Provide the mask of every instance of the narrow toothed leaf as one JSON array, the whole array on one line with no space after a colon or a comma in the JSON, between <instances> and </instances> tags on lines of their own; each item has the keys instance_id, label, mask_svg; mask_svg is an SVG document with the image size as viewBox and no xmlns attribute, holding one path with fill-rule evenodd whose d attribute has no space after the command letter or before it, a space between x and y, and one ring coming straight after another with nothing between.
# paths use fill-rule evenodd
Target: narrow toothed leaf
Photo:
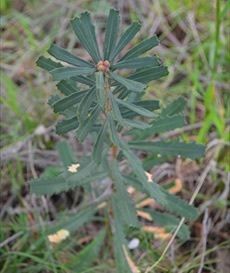
<instances>
[{"instance_id":1,"label":"narrow toothed leaf","mask_svg":"<svg viewBox=\"0 0 230 273\"><path fill-rule=\"evenodd\" d=\"M74 68L76 67L60 67L62 68L57 68L49 72L52 74L53 78L55 81L59 81L72 78L75 76L83 75L87 75L92 74L95 70L94 68L82 67Z\"/></svg>"},{"instance_id":2,"label":"narrow toothed leaf","mask_svg":"<svg viewBox=\"0 0 230 273\"><path fill-rule=\"evenodd\" d=\"M168 117L160 117L153 121L151 127L147 129L144 131L133 130L129 133L140 139L143 139L155 135L153 134L157 134L165 132L179 128L184 126L185 124L185 120L183 116L181 115L176 115L178 116Z\"/></svg>"},{"instance_id":3,"label":"narrow toothed leaf","mask_svg":"<svg viewBox=\"0 0 230 273\"><path fill-rule=\"evenodd\" d=\"M153 80L155 80L159 79L164 76L168 75L168 71L167 67L163 66L158 66L160 67L150 67L145 69L141 69L137 71L127 78L129 79L143 83L147 83Z\"/></svg>"},{"instance_id":4,"label":"narrow toothed leaf","mask_svg":"<svg viewBox=\"0 0 230 273\"><path fill-rule=\"evenodd\" d=\"M134 205L131 200L126 188L123 177L122 176L119 169L117 161L113 160L110 164L111 168L110 167L111 175L112 177L114 182L116 191L112 198L112 204L113 208L116 213L117 217L121 219L119 221L124 227L127 226L139 227L139 225Z\"/></svg>"},{"instance_id":5,"label":"narrow toothed leaf","mask_svg":"<svg viewBox=\"0 0 230 273\"><path fill-rule=\"evenodd\" d=\"M176 217L172 215L167 213L163 213L151 210L145 210L145 212L149 213L151 216L155 224L164 227L166 231L173 233L176 229L179 224L180 221L181 220ZM185 241L189 239L190 238L190 234L188 226L187 226L184 224L183 224L179 231L177 235L182 241Z\"/></svg>"},{"instance_id":6,"label":"narrow toothed leaf","mask_svg":"<svg viewBox=\"0 0 230 273\"><path fill-rule=\"evenodd\" d=\"M98 103L99 103L102 109L104 108L105 100L104 82L104 77L103 72L96 72L96 91Z\"/></svg>"},{"instance_id":7,"label":"narrow toothed leaf","mask_svg":"<svg viewBox=\"0 0 230 273\"><path fill-rule=\"evenodd\" d=\"M187 203L183 200L176 196L169 193L159 185L157 183L153 182L148 182L145 177L141 179L139 176L136 178L130 176L126 176L127 182L127 183L131 185L137 189L145 193L150 197L152 198L160 205L170 212L174 213L179 216L185 217L187 219L193 220L197 218L198 214L197 215L197 210L192 206ZM138 174L135 168L133 171L137 174Z\"/></svg>"},{"instance_id":8,"label":"narrow toothed leaf","mask_svg":"<svg viewBox=\"0 0 230 273\"><path fill-rule=\"evenodd\" d=\"M73 262L72 262L70 267L74 273L77 267L77 269L79 273L82 272L82 273L87 271L92 265L94 261L100 254L100 250L103 249L103 244L105 237L106 233L104 229L103 230L99 232L93 240L88 244L79 252L76 255Z\"/></svg>"},{"instance_id":9,"label":"narrow toothed leaf","mask_svg":"<svg viewBox=\"0 0 230 273\"><path fill-rule=\"evenodd\" d=\"M121 114L120 110L115 98L111 93L110 96L110 97L112 105L112 114L115 120L117 120L119 124L123 126L124 127L132 127L141 129L145 129L150 127L150 125L141 121L128 119L124 119Z\"/></svg>"},{"instance_id":10,"label":"narrow toothed leaf","mask_svg":"<svg viewBox=\"0 0 230 273\"><path fill-rule=\"evenodd\" d=\"M78 212L73 214L74 213L71 214L65 213L65 215L62 219L55 223L53 227L51 227L48 229L49 233L54 233L62 229L68 230L70 232L74 232L76 231L92 219L97 210L98 209L92 206L88 206L90 207L85 208Z\"/></svg>"},{"instance_id":11,"label":"narrow toothed leaf","mask_svg":"<svg viewBox=\"0 0 230 273\"><path fill-rule=\"evenodd\" d=\"M87 118L84 123L81 123L77 130L77 136L79 140L80 141L82 142L86 137L88 134L93 128L93 126L97 119L100 112L98 105L91 110L87 116Z\"/></svg>"},{"instance_id":12,"label":"narrow toothed leaf","mask_svg":"<svg viewBox=\"0 0 230 273\"><path fill-rule=\"evenodd\" d=\"M47 58L42 56L40 57L39 58L36 63L37 65L45 70L50 72L50 71L55 69L58 68L63 67L61 63L54 62L54 61L49 58Z\"/></svg>"},{"instance_id":13,"label":"narrow toothed leaf","mask_svg":"<svg viewBox=\"0 0 230 273\"><path fill-rule=\"evenodd\" d=\"M111 9L107 20L105 36L104 43L104 60L109 60L110 62L110 57L112 50L116 43L118 32L120 20L119 13L117 10Z\"/></svg>"},{"instance_id":14,"label":"narrow toothed leaf","mask_svg":"<svg viewBox=\"0 0 230 273\"><path fill-rule=\"evenodd\" d=\"M112 72L110 73L113 79L122 85L126 88L131 91L137 92L141 92L145 89L146 85L141 83L134 80L128 79L118 75L118 74Z\"/></svg>"},{"instance_id":15,"label":"narrow toothed leaf","mask_svg":"<svg viewBox=\"0 0 230 273\"><path fill-rule=\"evenodd\" d=\"M150 111L158 110L160 106L159 105L159 101L155 100L146 100L144 101L134 101L133 104L144 108L149 110ZM136 116L137 114L137 113L121 105L119 107L123 118L132 118Z\"/></svg>"},{"instance_id":16,"label":"narrow toothed leaf","mask_svg":"<svg viewBox=\"0 0 230 273\"><path fill-rule=\"evenodd\" d=\"M134 58L121 61L112 66L113 69L124 69L122 68L131 69L137 69L149 67L156 67L161 65L161 63L158 57L145 57L141 58Z\"/></svg>"},{"instance_id":17,"label":"narrow toothed leaf","mask_svg":"<svg viewBox=\"0 0 230 273\"><path fill-rule=\"evenodd\" d=\"M93 151L93 158L98 165L99 163L100 165L103 154L103 149L104 145L106 142L108 124L108 120L107 118L99 133L97 137L96 143L95 143Z\"/></svg>"},{"instance_id":18,"label":"narrow toothed leaf","mask_svg":"<svg viewBox=\"0 0 230 273\"><path fill-rule=\"evenodd\" d=\"M95 98L96 92L95 87L92 87L82 99L79 106L78 110L78 114L79 122L82 123L88 118L88 114L92 105L95 100Z\"/></svg>"},{"instance_id":19,"label":"narrow toothed leaf","mask_svg":"<svg viewBox=\"0 0 230 273\"><path fill-rule=\"evenodd\" d=\"M76 162L76 158L71 147L70 146L66 141L60 141L62 142L58 142L56 146L57 152L58 150L59 157L61 160L65 168L72 164Z\"/></svg>"},{"instance_id":20,"label":"narrow toothed leaf","mask_svg":"<svg viewBox=\"0 0 230 273\"><path fill-rule=\"evenodd\" d=\"M134 22L131 26L127 28L127 29L122 35L120 39L116 45L115 48L114 46L110 58L112 62L114 59L121 51L134 37L140 29L141 28L141 24L137 22Z\"/></svg>"},{"instance_id":21,"label":"narrow toothed leaf","mask_svg":"<svg viewBox=\"0 0 230 273\"><path fill-rule=\"evenodd\" d=\"M205 146L200 144L193 143L187 143L176 141L161 141L157 142L145 141L134 141L129 143L129 147L130 147L134 149L139 149L150 152L157 153L162 155L175 156L182 156L180 157L186 158L195 159L203 156L205 151Z\"/></svg>"},{"instance_id":22,"label":"narrow toothed leaf","mask_svg":"<svg viewBox=\"0 0 230 273\"><path fill-rule=\"evenodd\" d=\"M179 97L164 108L161 113L161 116L173 116L178 114L183 113L186 103L185 99L183 97Z\"/></svg>"},{"instance_id":23,"label":"narrow toothed leaf","mask_svg":"<svg viewBox=\"0 0 230 273\"><path fill-rule=\"evenodd\" d=\"M63 120L58 122L56 125L56 133L59 134L64 134L75 129L79 126L79 123L77 117L71 117L73 118Z\"/></svg>"},{"instance_id":24,"label":"narrow toothed leaf","mask_svg":"<svg viewBox=\"0 0 230 273\"><path fill-rule=\"evenodd\" d=\"M117 98L116 101L121 105L122 105L127 108L133 111L134 112L138 113L139 115L147 117L152 118L156 116L157 115L148 110L140 106L134 104L127 101L124 101Z\"/></svg>"},{"instance_id":25,"label":"narrow toothed leaf","mask_svg":"<svg viewBox=\"0 0 230 273\"><path fill-rule=\"evenodd\" d=\"M101 58L98 46L96 39L95 28L92 23L91 21L90 14L87 12L80 14L80 18L77 18L73 19L71 23L74 31L76 35L85 49L86 49L96 64L97 63L101 60Z\"/></svg>"},{"instance_id":26,"label":"narrow toothed leaf","mask_svg":"<svg viewBox=\"0 0 230 273\"><path fill-rule=\"evenodd\" d=\"M143 41L138 44L127 52L121 59L122 60L124 60L140 56L141 55L148 51L159 44L159 40L155 34L154 36Z\"/></svg>"},{"instance_id":27,"label":"narrow toothed leaf","mask_svg":"<svg viewBox=\"0 0 230 273\"><path fill-rule=\"evenodd\" d=\"M86 166L82 168L80 167L79 171L76 172L78 173L71 174L73 173L67 174L65 173L67 172L62 173L59 175L51 178L41 177L37 179L35 179L31 182L30 187L31 192L35 193L38 195L45 195L43 194L52 195L63 191L67 191L76 187L82 186L86 186L90 183L99 179L100 179L104 178L107 174L106 173L101 171L97 171L97 166L93 161Z\"/></svg>"},{"instance_id":28,"label":"narrow toothed leaf","mask_svg":"<svg viewBox=\"0 0 230 273\"><path fill-rule=\"evenodd\" d=\"M57 84L57 88L65 95L67 96L72 94L73 93L78 92L80 91L78 87L76 85L74 81L70 80L63 80Z\"/></svg>"},{"instance_id":29,"label":"narrow toothed leaf","mask_svg":"<svg viewBox=\"0 0 230 273\"><path fill-rule=\"evenodd\" d=\"M48 49L48 53L54 57L59 60L67 63L73 65L83 67L88 67L90 68L95 67L92 64L70 53L66 50L60 47L55 44L52 44L50 48Z\"/></svg>"},{"instance_id":30,"label":"narrow toothed leaf","mask_svg":"<svg viewBox=\"0 0 230 273\"><path fill-rule=\"evenodd\" d=\"M90 91L88 90L86 91L80 91L72 94L61 99L60 100L53 104L54 112L62 112L69 108L70 107L75 105L79 103L84 96Z\"/></svg>"}]
</instances>

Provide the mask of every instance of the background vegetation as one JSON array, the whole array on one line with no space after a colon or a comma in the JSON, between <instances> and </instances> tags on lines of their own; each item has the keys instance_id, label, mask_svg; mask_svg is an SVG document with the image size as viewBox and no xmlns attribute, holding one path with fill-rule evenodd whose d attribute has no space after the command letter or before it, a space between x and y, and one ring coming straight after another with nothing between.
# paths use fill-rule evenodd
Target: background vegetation
<instances>
[{"instance_id":1,"label":"background vegetation","mask_svg":"<svg viewBox=\"0 0 230 273\"><path fill-rule=\"evenodd\" d=\"M75 238L68 239L57 247L52 248L43 232L44 224L61 218L66 208L73 211L93 196L83 199L81 191L68 193L46 198L38 198L28 193L28 181L38 176L45 166L57 163L57 155L54 149L57 142L63 138L55 134L53 127L56 117L46 104L47 99L56 89L48 74L34 65L37 58L45 52L53 41L83 57L84 51L79 46L69 24L70 18L87 9L93 13L98 23L98 40L102 41L105 14L111 6L120 9L124 28L132 19L140 18L143 24L141 36L136 37L136 42L154 33L160 37L161 45L154 50L169 67L170 73L168 77L151 85L148 90L148 98L159 98L164 105L182 94L187 100L186 116L188 125L181 129L170 133L169 137L179 136L186 140L193 140L206 144L206 157L198 162L178 159L150 168L157 182L165 183L179 177L183 183L180 193L185 199L189 200L198 182L203 181L203 186L195 202L200 214L198 220L191 224L192 238L184 244L175 241L155 272L200 272L228 272L230 267L229 262L229 239L228 228L230 216L228 210L230 150L229 145L229 125L230 121L229 100L229 23L228 18L230 1L180 0L129 1L53 0L2 0L0 8L1 12L0 26L2 32L0 45L1 51L1 127L0 142L1 148L0 225L0 273L21 272L76 272L77 263L85 254L90 262L89 254L81 252L82 247L92 240L101 228L98 222L88 225L76 234ZM133 234L142 242L133 254L137 263L143 268L155 262L161 254L167 242L155 239L153 234ZM95 261L85 272L96 272L113 273L114 261L109 253L104 253L99 261ZM90 146L90 142L80 145L71 134L64 137L80 152L87 152Z\"/></svg>"}]
</instances>

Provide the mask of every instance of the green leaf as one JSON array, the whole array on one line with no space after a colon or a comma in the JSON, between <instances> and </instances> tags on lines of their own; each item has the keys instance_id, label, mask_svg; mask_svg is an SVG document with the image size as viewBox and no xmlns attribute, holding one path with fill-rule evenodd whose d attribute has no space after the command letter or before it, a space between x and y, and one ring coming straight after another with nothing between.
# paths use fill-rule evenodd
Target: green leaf
<instances>
[{"instance_id":1,"label":"green leaf","mask_svg":"<svg viewBox=\"0 0 230 273\"><path fill-rule=\"evenodd\" d=\"M199 158L203 156L205 151L205 146L200 144L193 143L185 143L177 141L168 141L170 142L162 141L157 142L143 141L134 141L129 143L129 147L135 149L140 149L146 151L160 154L164 156L164 155L173 156L180 156L184 158L188 158L193 159Z\"/></svg>"},{"instance_id":2,"label":"green leaf","mask_svg":"<svg viewBox=\"0 0 230 273\"><path fill-rule=\"evenodd\" d=\"M56 148L58 152L60 158L64 166L67 167L72 164L76 162L77 159L76 158L73 152L73 151L70 146L66 141L62 141L57 143Z\"/></svg>"},{"instance_id":3,"label":"green leaf","mask_svg":"<svg viewBox=\"0 0 230 273\"><path fill-rule=\"evenodd\" d=\"M163 227L167 230L166 231L173 233L176 229L180 222L180 219L172 215L167 213L163 213L151 210L144 210L151 215L155 224ZM189 239L190 238L190 234L188 226L187 226L184 224L183 224L179 231L177 235L182 241L185 241Z\"/></svg>"},{"instance_id":4,"label":"green leaf","mask_svg":"<svg viewBox=\"0 0 230 273\"><path fill-rule=\"evenodd\" d=\"M95 70L95 68L81 67L75 68L77 67L60 67L62 68L57 68L49 72L52 74L53 78L53 80L58 81L72 78L75 76L83 75L87 75L92 74Z\"/></svg>"},{"instance_id":5,"label":"green leaf","mask_svg":"<svg viewBox=\"0 0 230 273\"><path fill-rule=\"evenodd\" d=\"M58 68L63 67L61 63L54 62L54 61L49 58L46 58L42 56L40 57L39 58L36 63L37 65L45 70L51 72L49 71L56 69L54 68Z\"/></svg>"},{"instance_id":6,"label":"green leaf","mask_svg":"<svg viewBox=\"0 0 230 273\"><path fill-rule=\"evenodd\" d=\"M145 89L146 85L136 81L129 79L123 77L118 75L118 74L112 72L110 73L112 78L119 83L128 89L128 90L136 92L141 92Z\"/></svg>"},{"instance_id":7,"label":"green leaf","mask_svg":"<svg viewBox=\"0 0 230 273\"><path fill-rule=\"evenodd\" d=\"M98 46L96 39L95 28L92 23L91 20L89 12L85 12L80 15L80 18L76 18L71 21L72 26L75 33L78 38L83 46L88 52L96 64L97 63L101 60L101 58Z\"/></svg>"},{"instance_id":8,"label":"green leaf","mask_svg":"<svg viewBox=\"0 0 230 273\"><path fill-rule=\"evenodd\" d=\"M161 113L161 116L165 117L166 116L173 116L183 112L185 107L186 103L185 99L183 97L179 97L164 108Z\"/></svg>"},{"instance_id":9,"label":"green leaf","mask_svg":"<svg viewBox=\"0 0 230 273\"><path fill-rule=\"evenodd\" d=\"M112 66L113 69L124 69L122 68L131 69L136 69L145 68L149 66L151 67L160 66L161 64L159 58L155 57L145 57L141 58L134 58L121 61Z\"/></svg>"},{"instance_id":10,"label":"green leaf","mask_svg":"<svg viewBox=\"0 0 230 273\"><path fill-rule=\"evenodd\" d=\"M112 107L112 114L115 120L117 120L121 126L122 125L124 127L128 126L136 128L143 129L149 128L150 125L146 123L140 121L128 119L123 119L122 115L121 115L119 107L116 101L114 96L110 92L110 96Z\"/></svg>"},{"instance_id":11,"label":"green leaf","mask_svg":"<svg viewBox=\"0 0 230 273\"><path fill-rule=\"evenodd\" d=\"M104 178L107 174L106 173L101 171L97 171L97 165L93 162L92 162L84 167L80 168L78 172L73 174L68 172L67 174L67 171L55 177L51 178L41 177L32 181L30 185L30 190L32 193L36 193L38 195L45 195L43 194L49 195L56 194L60 192L67 191L76 187L83 186L87 186L89 183L94 181L100 179Z\"/></svg>"},{"instance_id":12,"label":"green leaf","mask_svg":"<svg viewBox=\"0 0 230 273\"><path fill-rule=\"evenodd\" d=\"M116 262L117 273L133 273L129 266L129 265L125 256L123 248L126 244L125 236L123 231L122 226L116 214L116 210L114 214L115 215L114 224L112 227L113 233L113 244L114 254Z\"/></svg>"},{"instance_id":13,"label":"green leaf","mask_svg":"<svg viewBox=\"0 0 230 273\"><path fill-rule=\"evenodd\" d=\"M82 142L86 137L90 130L92 130L94 124L100 112L98 105L97 105L90 111L87 117L87 118L84 123L80 124L79 128L77 130L77 136L79 140L80 141Z\"/></svg>"},{"instance_id":14,"label":"green leaf","mask_svg":"<svg viewBox=\"0 0 230 273\"><path fill-rule=\"evenodd\" d=\"M116 189L114 194L112 198L112 201L113 211L116 211L116 217L120 219L119 221L124 227L127 226L139 227L139 225L137 217L135 208L126 189L124 179L121 174L116 160L113 160L110 164L111 168L110 169L112 178Z\"/></svg>"},{"instance_id":15,"label":"green leaf","mask_svg":"<svg viewBox=\"0 0 230 273\"><path fill-rule=\"evenodd\" d=\"M122 100L121 100L117 98L116 101L120 104L127 108L140 115L151 118L155 117L156 115L150 111L140 106L138 106L129 102Z\"/></svg>"},{"instance_id":16,"label":"green leaf","mask_svg":"<svg viewBox=\"0 0 230 273\"><path fill-rule=\"evenodd\" d=\"M88 117L88 114L93 103L95 99L95 94L96 92L95 87L92 87L82 99L79 105L78 112L79 122L81 123L85 121Z\"/></svg>"},{"instance_id":17,"label":"green leaf","mask_svg":"<svg viewBox=\"0 0 230 273\"><path fill-rule=\"evenodd\" d=\"M105 100L104 83L104 77L103 72L97 72L95 73L96 75L96 88L97 98L98 102L102 109L104 108Z\"/></svg>"},{"instance_id":18,"label":"green leaf","mask_svg":"<svg viewBox=\"0 0 230 273\"><path fill-rule=\"evenodd\" d=\"M90 206L87 208L83 209L80 211L72 215L68 215L68 216L61 220L52 227L49 230L50 233L54 233L60 230L61 229L65 229L69 231L70 232L74 232L76 231L92 219L97 209L94 207Z\"/></svg>"},{"instance_id":19,"label":"green leaf","mask_svg":"<svg viewBox=\"0 0 230 273\"><path fill-rule=\"evenodd\" d=\"M124 60L132 58L137 57L148 51L159 44L159 41L156 35L154 35L154 36L145 40L141 42L136 46L129 50L121 59L122 60Z\"/></svg>"},{"instance_id":20,"label":"green leaf","mask_svg":"<svg viewBox=\"0 0 230 273\"><path fill-rule=\"evenodd\" d=\"M159 109L159 101L155 100L145 100L143 101L134 101L133 104L138 106L143 107L149 110L149 111L153 111ZM136 116L137 114L137 113L132 111L121 105L119 107L123 118L132 118Z\"/></svg>"},{"instance_id":21,"label":"green leaf","mask_svg":"<svg viewBox=\"0 0 230 273\"><path fill-rule=\"evenodd\" d=\"M97 137L96 144L95 142L93 153L93 158L98 165L99 163L100 165L103 154L103 147L105 142L106 142L108 122L108 120L107 118Z\"/></svg>"},{"instance_id":22,"label":"green leaf","mask_svg":"<svg viewBox=\"0 0 230 273\"><path fill-rule=\"evenodd\" d=\"M107 20L105 36L104 43L104 60L111 60L110 57L112 50L116 43L120 20L119 13L117 10L111 9L110 10L109 15Z\"/></svg>"},{"instance_id":23,"label":"green leaf","mask_svg":"<svg viewBox=\"0 0 230 273\"><path fill-rule=\"evenodd\" d=\"M56 124L56 133L59 135L65 134L77 128L79 124L77 118L78 117L73 117L69 119L64 119L60 121Z\"/></svg>"},{"instance_id":24,"label":"green leaf","mask_svg":"<svg viewBox=\"0 0 230 273\"><path fill-rule=\"evenodd\" d=\"M131 26L127 28L127 29L122 35L120 39L117 44L113 48L110 59L111 59L112 62L114 59L121 51L134 37L140 29L141 28L141 24L137 22L134 22Z\"/></svg>"},{"instance_id":25,"label":"green leaf","mask_svg":"<svg viewBox=\"0 0 230 273\"><path fill-rule=\"evenodd\" d=\"M139 139L143 139L154 135L176 129L177 128L183 127L185 125L185 121L183 116L181 115L176 115L178 116L168 117L167 116L162 118L160 117L153 122L151 127L143 131L135 130L130 131L130 134L134 135L135 137Z\"/></svg>"},{"instance_id":26,"label":"green leaf","mask_svg":"<svg viewBox=\"0 0 230 273\"><path fill-rule=\"evenodd\" d=\"M71 80L64 80L60 81L57 85L57 88L65 95L67 96L72 94L73 93L78 92L80 91L78 87L76 86L75 82L74 82Z\"/></svg>"},{"instance_id":27,"label":"green leaf","mask_svg":"<svg viewBox=\"0 0 230 273\"><path fill-rule=\"evenodd\" d=\"M78 253L76 257L74 257L74 263L70 265L72 269L75 270L77 269L77 272L82 273L86 272L91 266L96 258L99 256L101 248L102 248L106 233L105 230L103 230L99 232L92 242L91 242L87 245Z\"/></svg>"},{"instance_id":28,"label":"green leaf","mask_svg":"<svg viewBox=\"0 0 230 273\"><path fill-rule=\"evenodd\" d=\"M122 142L118 137L116 127L113 119L111 113L108 114L109 128L109 132L110 138L113 144L118 147L122 147Z\"/></svg>"},{"instance_id":29,"label":"green leaf","mask_svg":"<svg viewBox=\"0 0 230 273\"><path fill-rule=\"evenodd\" d=\"M41 56L37 61L37 65L42 68L46 70L47 71L51 72L53 70L57 68L60 68L64 66L60 63L55 62L52 60L48 58ZM72 79L86 85L90 86L94 84L94 81L91 79L87 77L81 76L76 76L72 78Z\"/></svg>"},{"instance_id":30,"label":"green leaf","mask_svg":"<svg viewBox=\"0 0 230 273\"><path fill-rule=\"evenodd\" d=\"M95 67L92 64L70 53L64 49L60 47L55 44L52 44L48 50L48 53L54 57L59 60L75 66L86 67L91 68Z\"/></svg>"},{"instance_id":31,"label":"green leaf","mask_svg":"<svg viewBox=\"0 0 230 273\"><path fill-rule=\"evenodd\" d=\"M74 105L78 104L84 96L88 93L90 89L86 91L82 91L74 93L61 99L60 100L53 104L54 112L62 112L67 109Z\"/></svg>"},{"instance_id":32,"label":"green leaf","mask_svg":"<svg viewBox=\"0 0 230 273\"><path fill-rule=\"evenodd\" d=\"M144 83L147 83L153 80L155 80L159 79L164 76L168 75L168 71L167 67L163 66L158 66L160 67L151 67L143 69L138 70L134 73L128 77L128 79Z\"/></svg>"},{"instance_id":33,"label":"green leaf","mask_svg":"<svg viewBox=\"0 0 230 273\"><path fill-rule=\"evenodd\" d=\"M140 175L138 175L137 171L133 169L134 171L138 176L139 177L135 178L130 176L126 176L127 183L131 185L140 191L144 192L145 193L163 207L170 212L174 213L179 216L185 217L187 219L194 220L197 216L197 210L192 206L187 203L183 200L176 196L169 193L159 185L157 183L153 182L147 182L146 178L141 179Z\"/></svg>"}]
</instances>

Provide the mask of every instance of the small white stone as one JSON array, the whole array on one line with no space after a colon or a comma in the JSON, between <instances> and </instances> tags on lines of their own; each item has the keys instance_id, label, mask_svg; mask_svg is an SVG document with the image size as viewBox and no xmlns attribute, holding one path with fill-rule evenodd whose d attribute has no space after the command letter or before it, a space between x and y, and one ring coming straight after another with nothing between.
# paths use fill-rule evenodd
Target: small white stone
<instances>
[{"instance_id":1,"label":"small white stone","mask_svg":"<svg viewBox=\"0 0 230 273\"><path fill-rule=\"evenodd\" d=\"M139 246L140 242L141 241L137 238L134 238L128 243L128 247L130 250L135 249Z\"/></svg>"},{"instance_id":2,"label":"small white stone","mask_svg":"<svg viewBox=\"0 0 230 273\"><path fill-rule=\"evenodd\" d=\"M34 134L39 136L40 135L44 135L46 133L46 129L44 125L40 125L35 129Z\"/></svg>"},{"instance_id":3,"label":"small white stone","mask_svg":"<svg viewBox=\"0 0 230 273\"><path fill-rule=\"evenodd\" d=\"M157 157L160 158L161 156L161 154L157 154Z\"/></svg>"}]
</instances>

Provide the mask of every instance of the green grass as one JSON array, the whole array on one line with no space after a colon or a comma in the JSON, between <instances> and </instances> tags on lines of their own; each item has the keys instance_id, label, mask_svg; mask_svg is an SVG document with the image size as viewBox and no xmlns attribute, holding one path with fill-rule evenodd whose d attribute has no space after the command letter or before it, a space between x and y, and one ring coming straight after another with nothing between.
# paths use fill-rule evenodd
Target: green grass
<instances>
[{"instance_id":1,"label":"green grass","mask_svg":"<svg viewBox=\"0 0 230 273\"><path fill-rule=\"evenodd\" d=\"M221 143L229 143L229 121L230 117L228 68L230 59L228 35L229 23L227 19L230 1L191 1L187 0L171 1L154 1L146 7L127 3L128 9L122 12L133 19L142 14L146 32L151 32L155 18L161 19L157 31L163 46L155 51L163 57L171 72L167 79L151 85L148 89L148 96L160 98L163 105L179 95L184 95L187 100L187 124L201 123L199 130L191 130L182 134L183 138L208 144L215 140ZM2 152L18 143L26 141L27 137L32 135L38 125L50 126L56 121L56 117L45 103L50 95L55 93L55 87L45 73L35 66L38 56L44 54L53 39L62 46L71 49L75 46L75 39L68 25L68 20L83 9L93 11L99 18L110 6L110 1L86 1L80 8L76 1L25 1L25 6L19 7L16 2L4 0L1 6L1 26L4 30L2 37L1 76L2 98L2 118L0 140ZM68 239L59 246L51 248L44 233L44 222L50 221L50 217L45 208L45 202L49 204L48 209L52 210L53 205L56 218L61 217L62 211L58 202L52 200L44 201L28 194L28 182L32 177L31 165L28 159L28 143L26 142L14 159L7 160L2 166L0 190L1 194L0 205L3 209L8 201L7 210L1 220L0 243L16 234L15 240L0 249L0 273L18 272L23 273L31 272L76 273L76 269L71 268L82 249L76 242L85 235L85 229L78 233L75 238ZM224 221L227 199L217 200L225 190L226 174L229 169L229 144L221 144L211 157L217 163L217 171L209 176L208 186L198 196L196 205L199 206L211 199L210 211L214 215L223 214L217 221ZM155 271L158 273L196 273L200 265L201 254L196 248L201 237L195 233L190 242L183 245L175 243L175 260L167 256ZM140 251L133 254L142 269L158 260L165 245L160 242L153 246L153 235L136 234L141 240ZM208 246L205 252L205 272L216 272L217 252L227 248L228 242L215 233L215 225L211 233L218 238L216 242L208 238ZM52 135L33 136L31 146L45 155L39 160L47 160L45 152L52 150L57 139ZM106 247L101 259L84 272L114 273L114 262ZM186 188L183 193L190 199L191 189ZM202 172L205 162L195 166ZM35 164L35 169L38 175L42 167ZM93 227L87 227L86 234L90 235ZM202 225L202 216L194 225ZM64 203L69 198L63 197ZM78 49L80 55L84 52ZM169 37L171 32L174 37Z\"/></svg>"}]
</instances>

